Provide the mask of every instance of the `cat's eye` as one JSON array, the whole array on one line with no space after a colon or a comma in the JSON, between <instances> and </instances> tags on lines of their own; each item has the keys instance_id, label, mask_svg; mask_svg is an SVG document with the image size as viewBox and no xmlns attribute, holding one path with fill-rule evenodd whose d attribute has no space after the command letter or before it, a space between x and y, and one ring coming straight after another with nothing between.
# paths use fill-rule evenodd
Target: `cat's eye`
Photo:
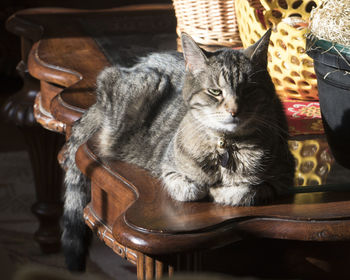
<instances>
[{"instance_id":1,"label":"cat's eye","mask_svg":"<svg viewBox=\"0 0 350 280\"><path fill-rule=\"evenodd\" d=\"M222 94L222 91L219 89L208 89L208 92L213 95L216 96L218 96Z\"/></svg>"}]
</instances>

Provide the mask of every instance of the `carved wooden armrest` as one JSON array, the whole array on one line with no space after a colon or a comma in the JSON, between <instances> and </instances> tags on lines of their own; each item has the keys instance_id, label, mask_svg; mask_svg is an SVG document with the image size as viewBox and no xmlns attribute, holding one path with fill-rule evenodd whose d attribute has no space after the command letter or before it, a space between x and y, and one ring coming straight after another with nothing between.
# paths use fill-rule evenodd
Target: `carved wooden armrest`
<instances>
[{"instance_id":1,"label":"carved wooden armrest","mask_svg":"<svg viewBox=\"0 0 350 280\"><path fill-rule=\"evenodd\" d=\"M223 246L248 237L284 239L310 241L339 241L350 240L350 192L345 190L321 192L294 193L281 197L271 205L251 207L234 207L218 205L209 201L191 202L180 202L172 200L163 189L159 180L150 176L148 172L135 166L122 162L100 162L93 152L93 140L79 148L76 159L79 169L92 180L92 199L87 211L88 215L97 217L100 223L97 227L108 229L108 237L128 248L152 255L173 254L190 250L194 251Z\"/></svg>"}]
</instances>

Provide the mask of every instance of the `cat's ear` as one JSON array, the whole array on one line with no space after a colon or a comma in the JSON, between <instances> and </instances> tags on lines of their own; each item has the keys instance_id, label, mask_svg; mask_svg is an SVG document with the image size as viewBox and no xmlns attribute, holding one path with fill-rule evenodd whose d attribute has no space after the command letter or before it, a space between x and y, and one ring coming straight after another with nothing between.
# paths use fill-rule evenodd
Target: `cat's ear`
<instances>
[{"instance_id":1,"label":"cat's ear","mask_svg":"<svg viewBox=\"0 0 350 280\"><path fill-rule=\"evenodd\" d=\"M185 61L186 65L186 70L187 68L190 72L195 73L202 71L206 69L208 59L207 58L201 49L189 35L185 33L182 33L181 36L182 48Z\"/></svg>"},{"instance_id":2,"label":"cat's ear","mask_svg":"<svg viewBox=\"0 0 350 280\"><path fill-rule=\"evenodd\" d=\"M272 29L270 28L256 43L243 50L243 52L253 63L266 68L267 66L267 60L268 48Z\"/></svg>"}]
</instances>

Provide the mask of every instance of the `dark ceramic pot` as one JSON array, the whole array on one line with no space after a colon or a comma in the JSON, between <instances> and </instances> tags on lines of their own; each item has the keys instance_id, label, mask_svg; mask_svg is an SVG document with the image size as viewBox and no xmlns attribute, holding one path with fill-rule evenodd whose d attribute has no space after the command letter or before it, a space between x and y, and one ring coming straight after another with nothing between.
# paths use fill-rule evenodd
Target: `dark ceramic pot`
<instances>
[{"instance_id":1,"label":"dark ceramic pot","mask_svg":"<svg viewBox=\"0 0 350 280\"><path fill-rule=\"evenodd\" d=\"M319 41L307 52L310 57L314 59L314 66L317 78L319 99L323 123L328 142L336 161L345 167L350 168L350 51L344 49L338 46L334 46L338 49L338 53L335 49L329 51L330 43L326 41Z\"/></svg>"}]
</instances>

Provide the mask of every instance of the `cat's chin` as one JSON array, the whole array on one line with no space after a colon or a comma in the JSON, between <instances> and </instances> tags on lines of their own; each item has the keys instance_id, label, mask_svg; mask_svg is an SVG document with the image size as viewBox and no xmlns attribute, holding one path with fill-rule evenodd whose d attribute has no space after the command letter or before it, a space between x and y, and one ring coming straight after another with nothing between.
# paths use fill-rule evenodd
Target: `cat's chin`
<instances>
[{"instance_id":1,"label":"cat's chin","mask_svg":"<svg viewBox=\"0 0 350 280\"><path fill-rule=\"evenodd\" d=\"M227 124L223 125L223 127L222 131L227 132L228 132L232 133L236 131L238 126L239 125L235 124L231 123L233 124Z\"/></svg>"},{"instance_id":2,"label":"cat's chin","mask_svg":"<svg viewBox=\"0 0 350 280\"><path fill-rule=\"evenodd\" d=\"M220 132L229 133L234 133L236 130L237 132L238 124L234 123L220 123L213 126L209 127Z\"/></svg>"},{"instance_id":3,"label":"cat's chin","mask_svg":"<svg viewBox=\"0 0 350 280\"><path fill-rule=\"evenodd\" d=\"M232 120L230 121L212 121L204 122L201 118L199 121L200 125L212 130L221 132L226 133L233 133L238 130L237 129L239 125L238 120L234 122Z\"/></svg>"}]
</instances>

